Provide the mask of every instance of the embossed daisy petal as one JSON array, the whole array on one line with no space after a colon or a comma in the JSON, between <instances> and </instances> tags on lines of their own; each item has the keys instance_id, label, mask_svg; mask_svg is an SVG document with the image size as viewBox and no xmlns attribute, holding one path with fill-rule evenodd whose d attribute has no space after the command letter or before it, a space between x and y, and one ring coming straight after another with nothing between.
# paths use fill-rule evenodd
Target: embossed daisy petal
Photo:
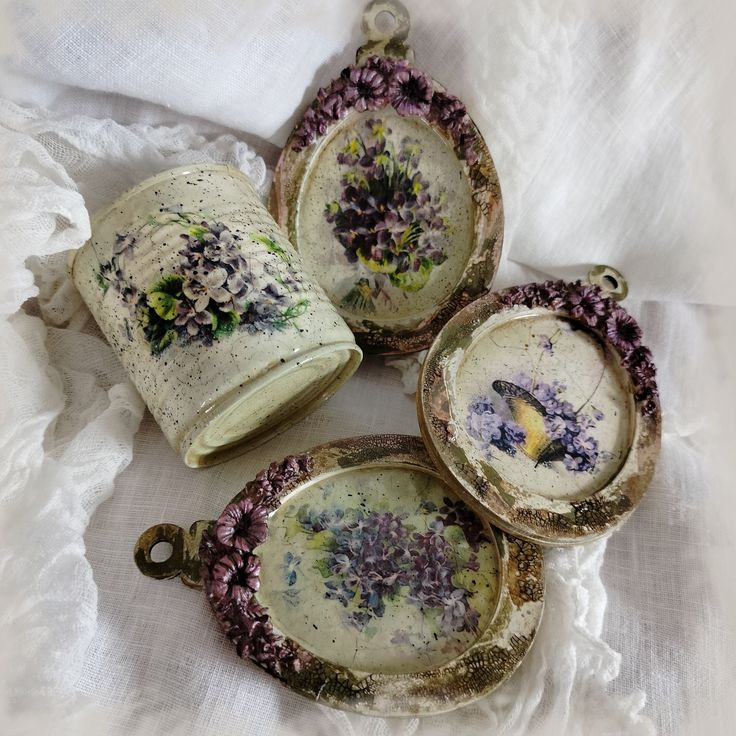
<instances>
[{"instance_id":1,"label":"embossed daisy petal","mask_svg":"<svg viewBox=\"0 0 736 736\"><path fill-rule=\"evenodd\" d=\"M642 336L642 332L635 319L622 309L618 308L611 314L606 323L606 333L611 343L618 348L623 353L627 353L640 345Z\"/></svg>"}]
</instances>

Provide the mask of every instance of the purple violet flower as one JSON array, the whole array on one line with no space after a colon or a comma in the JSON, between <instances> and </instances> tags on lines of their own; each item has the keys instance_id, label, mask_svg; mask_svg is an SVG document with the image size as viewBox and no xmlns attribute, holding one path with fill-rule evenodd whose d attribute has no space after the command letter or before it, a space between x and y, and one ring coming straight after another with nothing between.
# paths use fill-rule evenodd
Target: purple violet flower
<instances>
[{"instance_id":1,"label":"purple violet flower","mask_svg":"<svg viewBox=\"0 0 736 736\"><path fill-rule=\"evenodd\" d=\"M347 114L348 110L345 96L346 84L344 79L340 78L332 82L328 88L320 88L317 95L317 109L325 119L335 121L342 119Z\"/></svg>"},{"instance_id":2,"label":"purple violet flower","mask_svg":"<svg viewBox=\"0 0 736 736\"><path fill-rule=\"evenodd\" d=\"M469 131L470 122L464 104L456 97L440 91L437 91L433 94L431 102L430 119L438 124L450 133L457 142L461 135Z\"/></svg>"},{"instance_id":3,"label":"purple violet flower","mask_svg":"<svg viewBox=\"0 0 736 736\"><path fill-rule=\"evenodd\" d=\"M268 537L267 509L256 505L250 498L245 498L238 502L230 503L225 509L214 526L214 533L219 543L225 547L233 547L239 551L250 552L263 542Z\"/></svg>"},{"instance_id":4,"label":"purple violet flower","mask_svg":"<svg viewBox=\"0 0 736 736\"><path fill-rule=\"evenodd\" d=\"M624 310L619 307L611 314L606 323L606 333L610 342L623 353L627 354L640 345L642 334L641 330L635 319Z\"/></svg>"},{"instance_id":5,"label":"purple violet flower","mask_svg":"<svg viewBox=\"0 0 736 736\"><path fill-rule=\"evenodd\" d=\"M352 104L356 111L374 110L386 105L388 87L385 76L377 70L365 67L349 67L341 73L345 84L344 91L344 99Z\"/></svg>"},{"instance_id":6,"label":"purple violet flower","mask_svg":"<svg viewBox=\"0 0 736 736\"><path fill-rule=\"evenodd\" d=\"M394 59L389 57L377 56L372 56L367 59L364 66L377 71L383 75L386 79L390 79L394 73L405 70L409 68L408 62L401 59Z\"/></svg>"},{"instance_id":7,"label":"purple violet flower","mask_svg":"<svg viewBox=\"0 0 736 736\"><path fill-rule=\"evenodd\" d=\"M220 558L213 566L207 589L208 596L213 602L225 606L232 605L239 607L247 603L260 586L260 561L255 555L242 555L238 551Z\"/></svg>"},{"instance_id":8,"label":"purple violet flower","mask_svg":"<svg viewBox=\"0 0 736 736\"><path fill-rule=\"evenodd\" d=\"M571 314L591 327L595 327L599 325L601 319L605 314L605 305L599 287L578 283L571 290L568 299L568 304Z\"/></svg>"},{"instance_id":9,"label":"purple violet flower","mask_svg":"<svg viewBox=\"0 0 736 736\"><path fill-rule=\"evenodd\" d=\"M431 82L427 76L412 67L395 71L390 84L389 93L392 105L401 116L425 116L429 114L433 91Z\"/></svg>"}]
</instances>

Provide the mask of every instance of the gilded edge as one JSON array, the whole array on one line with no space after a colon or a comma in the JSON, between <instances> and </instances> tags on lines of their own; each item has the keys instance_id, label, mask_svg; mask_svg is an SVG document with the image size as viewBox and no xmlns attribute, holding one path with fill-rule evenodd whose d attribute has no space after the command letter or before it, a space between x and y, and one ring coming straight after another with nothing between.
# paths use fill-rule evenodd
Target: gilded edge
<instances>
[{"instance_id":1,"label":"gilded edge","mask_svg":"<svg viewBox=\"0 0 736 736\"><path fill-rule=\"evenodd\" d=\"M342 468L374 464L406 465L437 472L420 438L402 435L379 435L340 440L316 448L308 454L289 457L259 473L231 503L203 535L200 550L201 574L208 600L227 637L235 643L239 656L248 657L299 694L334 707L379 716L405 716L450 711L487 693L511 675L532 644L542 613L544 592L542 551L538 546L494 530L498 550L501 590L494 617L476 642L460 656L442 666L419 673L388 675L351 670L324 660L295 643L273 626L266 608L257 603L260 561L252 551L267 535L267 518L285 498L320 476ZM237 601L222 595L217 580L217 565L231 566L234 562L246 571L247 586ZM231 536L233 515L249 513L249 532L254 538Z\"/></svg>"},{"instance_id":2,"label":"gilded edge","mask_svg":"<svg viewBox=\"0 0 736 736\"><path fill-rule=\"evenodd\" d=\"M356 341L368 354L397 354L417 351L427 348L444 325L455 313L476 299L488 293L499 264L503 242L504 218L501 190L496 169L484 138L470 116L465 114L465 129L459 134L431 113L417 115L441 135L454 148L470 182L475 210L474 232L475 243L466 267L455 289L434 312L409 328L393 329L381 326L369 320L356 320L341 314L355 335ZM364 66L349 66L327 86L319 90L316 98L297 123L283 149L276 168L269 203L270 212L298 251L299 247L296 224L300 192L311 161L331 128L353 112L353 100L343 98L338 105L332 100L341 81ZM365 66L377 69L386 64L401 64L412 69L407 62L383 57L371 57L365 61ZM449 98L444 87L430 78L434 94ZM390 106L389 97L376 103L376 109Z\"/></svg>"},{"instance_id":3,"label":"gilded edge","mask_svg":"<svg viewBox=\"0 0 736 736\"><path fill-rule=\"evenodd\" d=\"M643 345L612 341L609 328L612 320L625 315L626 321L636 322L615 300L605 296L598 286L578 282L548 281L517 286L488 295L469 306L454 318L438 336L427 357L420 374L417 399L422 435L434 461L454 487L462 489L476 509L491 516L492 522L507 532L543 545L562 546L585 542L605 535L625 521L641 500L654 473L661 443L661 413L655 368L650 350ZM500 478L490 468L486 478L480 474L447 431L450 419L449 396L445 376L446 359L456 350L468 348L475 332L493 315L507 310L521 315L535 309L545 309L581 322L614 350L629 377L635 402L635 424L631 447L621 470L604 488L584 499L572 502L554 502L565 507L564 511L530 507L514 501L524 493ZM596 299L602 306L601 313L580 313L580 294Z\"/></svg>"}]
</instances>

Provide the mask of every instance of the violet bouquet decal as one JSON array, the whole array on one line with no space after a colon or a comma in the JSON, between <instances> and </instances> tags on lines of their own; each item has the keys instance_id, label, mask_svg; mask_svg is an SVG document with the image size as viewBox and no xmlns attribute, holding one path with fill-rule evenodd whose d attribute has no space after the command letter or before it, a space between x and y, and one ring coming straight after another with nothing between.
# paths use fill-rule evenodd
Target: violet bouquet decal
<instances>
[{"instance_id":1,"label":"violet bouquet decal","mask_svg":"<svg viewBox=\"0 0 736 736\"><path fill-rule=\"evenodd\" d=\"M393 286L408 292L420 290L425 286L434 267L446 261L447 223L443 216L443 194L432 191L433 187L421 172L421 149L418 141L405 137L396 148L389 138L391 131L379 118L366 121L365 135L349 135L336 160L344 172L341 179L342 191L340 200L326 203L325 215L349 262L362 264L368 274L385 274ZM370 295L362 293L365 281L357 283L358 295L351 292L346 298L349 302Z\"/></svg>"},{"instance_id":2,"label":"violet bouquet decal","mask_svg":"<svg viewBox=\"0 0 736 736\"><path fill-rule=\"evenodd\" d=\"M241 248L242 235L232 232L225 224L204 220L201 215L173 210L158 218L151 217L145 227L146 235L164 226L179 226L182 230L178 264L142 292L131 281L127 268L136 258L140 233L118 234L111 259L99 265L98 282L103 290L113 289L129 309L131 318L123 327L131 340L134 325L139 326L154 355L159 355L175 342L182 345L195 342L208 346L239 328L255 332L282 330L295 324L295 320L307 310L308 300L299 297L301 286L293 269L289 267L286 251L273 239L260 233L250 235L251 239L260 243L279 260L287 262L286 270L274 263L246 257Z\"/></svg>"},{"instance_id":3,"label":"violet bouquet decal","mask_svg":"<svg viewBox=\"0 0 736 736\"><path fill-rule=\"evenodd\" d=\"M324 582L324 598L343 608L343 624L361 631L370 638L373 620L384 617L388 606L409 604L420 610L426 622L440 635L477 631L479 613L471 603L471 581L479 568L478 555L481 544L489 541L482 523L462 501L445 498L441 507L429 501L421 502L418 511L428 522L420 529L407 522L408 514L355 508L338 508L316 513L302 506L290 521L289 536L306 535L305 548L324 552L314 564ZM393 633L397 643L411 638L412 632L401 630ZM287 574L286 585L293 586L297 579L291 566Z\"/></svg>"}]
</instances>

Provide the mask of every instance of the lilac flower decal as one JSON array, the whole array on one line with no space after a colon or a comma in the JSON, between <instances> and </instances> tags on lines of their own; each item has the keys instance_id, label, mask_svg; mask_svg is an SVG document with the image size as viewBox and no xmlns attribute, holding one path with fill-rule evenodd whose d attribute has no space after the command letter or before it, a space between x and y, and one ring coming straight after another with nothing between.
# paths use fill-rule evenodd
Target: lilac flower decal
<instances>
[{"instance_id":1,"label":"lilac flower decal","mask_svg":"<svg viewBox=\"0 0 736 736\"><path fill-rule=\"evenodd\" d=\"M318 539L326 554L314 564L324 580L324 597L345 609L343 619L344 625L362 630L375 619L382 618L391 602L401 600L415 606L427 615L434 610L439 633L446 633L477 630L480 615L471 604L471 592L452 581L460 570L479 570L477 554L482 544L489 541L484 525L462 501L445 498L441 508L427 502L420 503L420 510L428 519L427 528L420 532L406 522L407 514L351 508L338 508L317 513L303 506L296 517L302 530L311 539ZM396 644L409 642L411 635L400 629L392 636Z\"/></svg>"},{"instance_id":2,"label":"lilac flower decal","mask_svg":"<svg viewBox=\"0 0 736 736\"><path fill-rule=\"evenodd\" d=\"M420 150L418 142L405 138L397 151L387 137L391 132L380 119L367 120L365 137L349 137L337 161L347 169L342 178L343 191L340 201L329 202L325 209L325 218L331 224L349 262L361 264L369 274L386 274L392 285L405 291L417 291L425 286L434 267L446 261L444 247L447 242L447 226L442 216L441 195L432 192L432 186L420 171ZM369 290L364 299L371 299Z\"/></svg>"},{"instance_id":3,"label":"lilac flower decal","mask_svg":"<svg viewBox=\"0 0 736 736\"><path fill-rule=\"evenodd\" d=\"M523 428L512 420L506 419L496 411L489 397L477 396L469 407L466 423L466 428L471 437L475 439L482 450L490 450L490 445L512 456L516 453L517 446L526 440L526 434Z\"/></svg>"},{"instance_id":4,"label":"lilac flower decal","mask_svg":"<svg viewBox=\"0 0 736 736\"><path fill-rule=\"evenodd\" d=\"M546 353L550 355L554 355L553 343L548 335L540 335L538 339L538 346Z\"/></svg>"},{"instance_id":5,"label":"lilac flower decal","mask_svg":"<svg viewBox=\"0 0 736 736\"><path fill-rule=\"evenodd\" d=\"M114 243L112 259L100 265L98 280L104 291L112 287L129 309L132 322L140 326L153 354L158 355L174 343L185 344L195 341L207 346L240 328L253 332L283 330L307 310L308 300L293 298L302 289L294 272L289 267L285 251L273 239L259 233L250 237L287 263L278 268L272 263L258 263L247 260L240 246L241 237L222 223L206 221L193 214L170 210L162 221L151 218L145 227L154 229L173 224L184 228L178 266L141 293L129 279L125 265L135 259L138 249L137 235L118 234Z\"/></svg>"}]
</instances>

